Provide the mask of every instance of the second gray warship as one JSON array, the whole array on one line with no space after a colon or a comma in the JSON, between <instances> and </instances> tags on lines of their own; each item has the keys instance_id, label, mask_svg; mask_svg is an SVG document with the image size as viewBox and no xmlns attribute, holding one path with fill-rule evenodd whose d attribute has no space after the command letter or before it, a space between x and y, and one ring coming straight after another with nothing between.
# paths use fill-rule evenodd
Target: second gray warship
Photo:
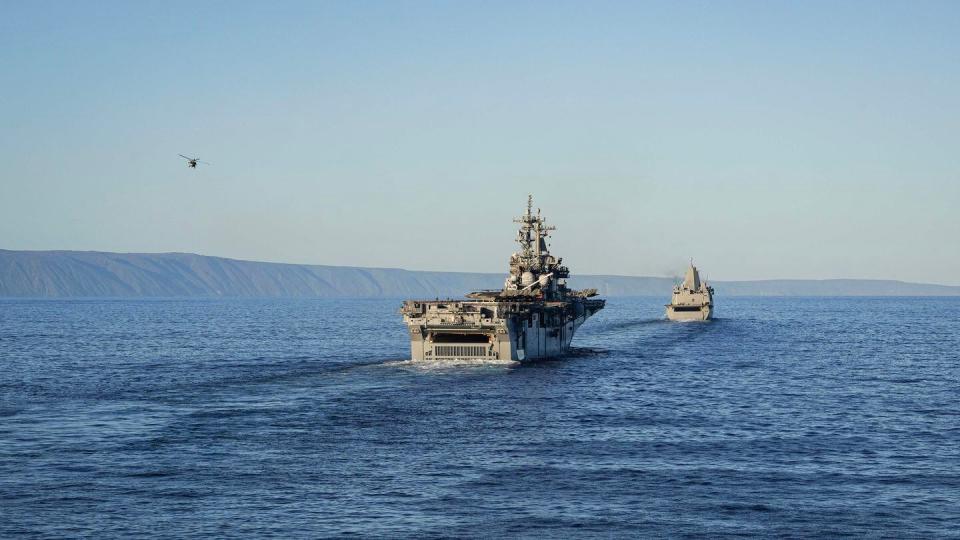
<instances>
[{"instance_id":1,"label":"second gray warship","mask_svg":"<svg viewBox=\"0 0 960 540\"><path fill-rule=\"evenodd\" d=\"M703 321L711 319L713 311L713 288L706 283L701 281L698 269L691 260L684 279L682 283L674 287L671 303L666 305L666 315L669 320L676 321Z\"/></svg>"},{"instance_id":2,"label":"second gray warship","mask_svg":"<svg viewBox=\"0 0 960 540\"><path fill-rule=\"evenodd\" d=\"M596 288L577 291L567 288L568 268L562 265L562 259L550 255L546 240L553 226L546 226L539 210L533 214L531 196L525 214L514 221L520 224L517 240L521 249L510 257L510 270L503 289L474 292L467 295L468 300L406 300L400 310L409 331L412 360L448 359L505 360L528 360L559 356L568 351L575 332L583 322L605 306L605 300L591 298L597 295Z\"/></svg>"}]
</instances>

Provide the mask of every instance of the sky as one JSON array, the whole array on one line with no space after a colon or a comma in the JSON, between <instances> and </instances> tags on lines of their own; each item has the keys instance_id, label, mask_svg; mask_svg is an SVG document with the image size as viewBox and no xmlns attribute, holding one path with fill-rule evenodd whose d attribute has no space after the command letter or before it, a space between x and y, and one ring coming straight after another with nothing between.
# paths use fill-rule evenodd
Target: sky
<instances>
[{"instance_id":1,"label":"sky","mask_svg":"<svg viewBox=\"0 0 960 540\"><path fill-rule=\"evenodd\" d=\"M960 2L516 2L65 2L0 0L0 249L195 253L265 261L435 270L505 272L516 234L512 218L523 211L528 193L556 229L551 247L576 274L679 275L691 257L711 279L874 278L960 285ZM179 153L198 156L212 165L188 169Z\"/></svg>"}]
</instances>

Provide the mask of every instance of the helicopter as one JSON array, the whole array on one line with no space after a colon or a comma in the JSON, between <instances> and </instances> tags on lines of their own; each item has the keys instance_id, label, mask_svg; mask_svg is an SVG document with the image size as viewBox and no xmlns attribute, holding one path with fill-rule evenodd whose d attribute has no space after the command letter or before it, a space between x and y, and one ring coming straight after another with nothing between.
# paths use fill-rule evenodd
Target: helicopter
<instances>
[{"instance_id":1,"label":"helicopter","mask_svg":"<svg viewBox=\"0 0 960 540\"><path fill-rule=\"evenodd\" d=\"M191 158L182 154L177 154L181 157L187 160L188 167L192 168L196 168L198 163L205 164L210 164L209 162L201 161L197 158Z\"/></svg>"}]
</instances>

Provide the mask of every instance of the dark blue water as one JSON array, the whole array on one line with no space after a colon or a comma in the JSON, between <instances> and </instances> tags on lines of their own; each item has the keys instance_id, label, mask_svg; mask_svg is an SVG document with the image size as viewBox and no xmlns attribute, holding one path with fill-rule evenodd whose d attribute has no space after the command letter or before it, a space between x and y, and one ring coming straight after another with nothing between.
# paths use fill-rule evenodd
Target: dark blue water
<instances>
[{"instance_id":1,"label":"dark blue water","mask_svg":"<svg viewBox=\"0 0 960 540\"><path fill-rule=\"evenodd\" d=\"M702 536L957 537L960 524L960 299L721 299L716 322L678 324L661 321L663 298L614 299L579 331L573 357L525 365L414 364L406 361L407 343L395 300L209 301L0 301L0 535L180 537L571 537Z\"/></svg>"}]
</instances>

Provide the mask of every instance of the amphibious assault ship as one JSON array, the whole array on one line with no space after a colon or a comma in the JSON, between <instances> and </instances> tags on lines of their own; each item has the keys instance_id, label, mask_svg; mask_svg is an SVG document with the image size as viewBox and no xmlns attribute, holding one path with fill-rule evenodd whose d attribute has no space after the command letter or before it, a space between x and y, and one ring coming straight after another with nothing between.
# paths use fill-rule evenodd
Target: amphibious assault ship
<instances>
[{"instance_id":1,"label":"amphibious assault ship","mask_svg":"<svg viewBox=\"0 0 960 540\"><path fill-rule=\"evenodd\" d=\"M596 289L572 290L565 285L570 272L561 259L550 254L546 240L555 227L546 225L539 211L532 213L532 195L528 200L526 213L513 221L520 224L517 241L521 249L510 257L509 273L502 290L488 290L470 293L467 300L406 300L400 311L409 330L412 358L416 360L449 359L504 360L528 360L559 356L568 351L575 332L588 318L604 307L605 300L592 298L597 294Z\"/></svg>"},{"instance_id":2,"label":"amphibious assault ship","mask_svg":"<svg viewBox=\"0 0 960 540\"><path fill-rule=\"evenodd\" d=\"M698 270L691 262L682 283L674 287L670 305L666 304L666 315L669 320L675 321L708 320L712 317L713 305L713 288L701 281Z\"/></svg>"}]
</instances>

